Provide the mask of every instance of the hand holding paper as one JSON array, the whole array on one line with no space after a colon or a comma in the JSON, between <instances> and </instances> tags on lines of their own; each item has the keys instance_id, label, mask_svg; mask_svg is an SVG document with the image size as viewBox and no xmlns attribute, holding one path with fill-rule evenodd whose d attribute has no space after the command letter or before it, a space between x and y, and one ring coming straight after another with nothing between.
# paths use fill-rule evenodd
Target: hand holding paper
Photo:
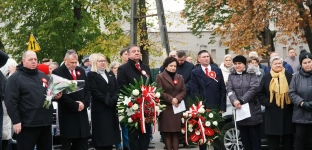
<instances>
[{"instance_id":1,"label":"hand holding paper","mask_svg":"<svg viewBox=\"0 0 312 150\"><path fill-rule=\"evenodd\" d=\"M246 103L240 106L242 107L240 109L236 109L236 120L234 121L240 121L247 118L251 117L249 105L249 103Z\"/></svg>"}]
</instances>

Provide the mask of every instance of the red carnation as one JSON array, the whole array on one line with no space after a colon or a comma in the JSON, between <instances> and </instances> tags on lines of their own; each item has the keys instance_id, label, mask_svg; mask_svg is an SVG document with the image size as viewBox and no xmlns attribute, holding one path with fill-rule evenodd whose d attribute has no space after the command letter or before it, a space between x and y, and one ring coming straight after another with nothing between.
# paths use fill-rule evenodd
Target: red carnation
<instances>
[{"instance_id":1,"label":"red carnation","mask_svg":"<svg viewBox=\"0 0 312 150\"><path fill-rule=\"evenodd\" d=\"M214 133L213 129L209 128L205 128L205 135L209 136L213 136L214 134Z\"/></svg>"},{"instance_id":2,"label":"red carnation","mask_svg":"<svg viewBox=\"0 0 312 150\"><path fill-rule=\"evenodd\" d=\"M199 140L200 136L195 134L194 132L190 137L190 140L193 142L197 142Z\"/></svg>"},{"instance_id":3,"label":"red carnation","mask_svg":"<svg viewBox=\"0 0 312 150\"><path fill-rule=\"evenodd\" d=\"M132 107L133 105L132 101L131 103L130 101L128 104L128 107Z\"/></svg>"},{"instance_id":4,"label":"red carnation","mask_svg":"<svg viewBox=\"0 0 312 150\"><path fill-rule=\"evenodd\" d=\"M139 98L136 98L136 102L139 104L143 103L142 102L142 98L141 97L137 97Z\"/></svg>"},{"instance_id":5,"label":"red carnation","mask_svg":"<svg viewBox=\"0 0 312 150\"><path fill-rule=\"evenodd\" d=\"M160 101L159 98L156 98L155 101L157 103L161 102Z\"/></svg>"}]
</instances>

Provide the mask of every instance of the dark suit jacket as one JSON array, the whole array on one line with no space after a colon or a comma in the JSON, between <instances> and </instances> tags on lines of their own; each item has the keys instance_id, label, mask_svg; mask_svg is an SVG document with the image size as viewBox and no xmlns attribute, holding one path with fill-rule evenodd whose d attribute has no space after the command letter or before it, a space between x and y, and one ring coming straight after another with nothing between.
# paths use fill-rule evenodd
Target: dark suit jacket
<instances>
[{"instance_id":1,"label":"dark suit jacket","mask_svg":"<svg viewBox=\"0 0 312 150\"><path fill-rule=\"evenodd\" d=\"M140 80L141 76L143 77L143 81L145 82L147 78L146 76L142 75L141 71L138 70L135 66L135 61L134 61L130 59L129 58L128 62L122 65L118 68L117 79L119 86L122 90L124 87L125 86L129 86L130 82L132 84L134 84L134 80L135 78L138 82ZM140 66L141 70L144 70L149 77L149 83L152 83L151 72L149 66L148 66L140 61Z\"/></svg>"},{"instance_id":2,"label":"dark suit jacket","mask_svg":"<svg viewBox=\"0 0 312 150\"><path fill-rule=\"evenodd\" d=\"M211 70L215 72L218 82L211 78L207 77L203 70L202 71L201 65L199 65L192 71L191 76L191 89L193 96L193 97L197 96L204 99L205 101L205 107L207 108L211 108L218 109L222 111L226 111L226 90L224 80L221 69L213 65L209 65L211 66Z\"/></svg>"},{"instance_id":3,"label":"dark suit jacket","mask_svg":"<svg viewBox=\"0 0 312 150\"><path fill-rule=\"evenodd\" d=\"M81 67L76 67L76 70L75 68L77 79L78 80L85 80L85 85L84 89L81 90L70 94L63 94L61 98L57 100L58 102L58 111L60 130L60 136L63 138L82 138L89 137L90 135L90 130L88 118L87 109L89 107L90 101L90 94L88 88L88 86L84 69L80 68ZM54 74L64 78L71 80L73 80L73 79L69 71L65 65L63 65L53 71L53 75ZM84 109L80 112L78 111L79 105L76 101L81 101L84 105ZM78 73L76 72L81 72L79 76Z\"/></svg>"},{"instance_id":4,"label":"dark suit jacket","mask_svg":"<svg viewBox=\"0 0 312 150\"><path fill-rule=\"evenodd\" d=\"M91 93L92 101L91 107L92 129L92 139L93 145L99 147L113 145L120 142L121 138L119 128L119 122L117 114L117 108L116 106L118 98L119 88L115 76L112 72L109 73L105 72L108 79L108 83L101 75L96 72L88 72L88 79L89 89Z\"/></svg>"}]
</instances>

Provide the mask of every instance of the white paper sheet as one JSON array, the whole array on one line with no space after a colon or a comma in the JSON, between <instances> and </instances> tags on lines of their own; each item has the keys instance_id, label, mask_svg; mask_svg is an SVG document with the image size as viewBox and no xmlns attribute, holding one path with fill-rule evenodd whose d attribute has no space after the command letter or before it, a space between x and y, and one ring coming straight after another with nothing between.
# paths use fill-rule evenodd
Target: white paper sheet
<instances>
[{"instance_id":1,"label":"white paper sheet","mask_svg":"<svg viewBox=\"0 0 312 150\"><path fill-rule=\"evenodd\" d=\"M236 121L240 121L247 118L251 117L249 105L249 103L248 103L241 105L241 109L236 109Z\"/></svg>"},{"instance_id":2,"label":"white paper sheet","mask_svg":"<svg viewBox=\"0 0 312 150\"><path fill-rule=\"evenodd\" d=\"M180 106L176 107L173 105L172 105L174 113L175 114L185 111L186 109L185 105L184 100L182 100L179 105Z\"/></svg>"}]
</instances>

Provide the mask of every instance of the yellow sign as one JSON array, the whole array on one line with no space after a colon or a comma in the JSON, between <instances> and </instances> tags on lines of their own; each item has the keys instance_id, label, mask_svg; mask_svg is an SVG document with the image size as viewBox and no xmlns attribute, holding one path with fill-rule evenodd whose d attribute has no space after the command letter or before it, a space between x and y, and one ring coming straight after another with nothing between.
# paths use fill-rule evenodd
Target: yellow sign
<instances>
[{"instance_id":1,"label":"yellow sign","mask_svg":"<svg viewBox=\"0 0 312 150\"><path fill-rule=\"evenodd\" d=\"M32 50L32 51L36 52L40 51L40 47L38 43L36 41L33 35L34 34L30 34L30 36L28 44L28 50Z\"/></svg>"}]
</instances>

